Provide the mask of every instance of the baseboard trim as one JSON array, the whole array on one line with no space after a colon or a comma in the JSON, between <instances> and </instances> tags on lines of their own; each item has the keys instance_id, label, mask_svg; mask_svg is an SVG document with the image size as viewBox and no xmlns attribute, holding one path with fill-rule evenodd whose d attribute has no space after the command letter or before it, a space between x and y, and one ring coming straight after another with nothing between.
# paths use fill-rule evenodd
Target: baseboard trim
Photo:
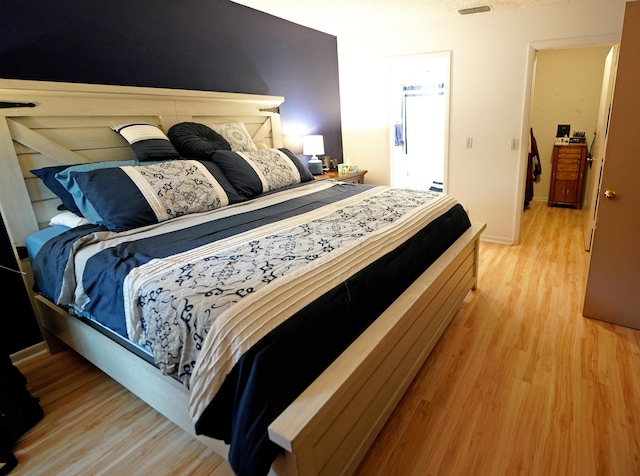
<instances>
[{"instance_id":1,"label":"baseboard trim","mask_svg":"<svg viewBox=\"0 0 640 476\"><path fill-rule=\"evenodd\" d=\"M48 350L46 343L43 341L29 347L16 352L10 355L11 360L14 364L25 360L35 356L43 352L47 352Z\"/></svg>"}]
</instances>

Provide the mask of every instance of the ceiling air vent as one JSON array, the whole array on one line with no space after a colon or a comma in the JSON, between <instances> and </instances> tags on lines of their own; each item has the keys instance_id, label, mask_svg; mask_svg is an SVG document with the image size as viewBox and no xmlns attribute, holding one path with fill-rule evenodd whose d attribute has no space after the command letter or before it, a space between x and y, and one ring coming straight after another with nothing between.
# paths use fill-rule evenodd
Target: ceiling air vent
<instances>
[{"instance_id":1,"label":"ceiling air vent","mask_svg":"<svg viewBox=\"0 0 640 476\"><path fill-rule=\"evenodd\" d=\"M477 13L486 12L490 11L490 7L485 5L486 6L481 6L462 9L458 10L458 13L462 15L474 14Z\"/></svg>"}]
</instances>

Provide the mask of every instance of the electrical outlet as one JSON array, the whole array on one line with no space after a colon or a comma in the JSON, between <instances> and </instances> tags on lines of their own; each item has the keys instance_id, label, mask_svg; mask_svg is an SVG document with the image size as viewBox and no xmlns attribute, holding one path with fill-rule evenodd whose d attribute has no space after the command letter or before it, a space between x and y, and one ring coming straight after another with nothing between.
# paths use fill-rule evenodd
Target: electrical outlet
<instances>
[{"instance_id":1,"label":"electrical outlet","mask_svg":"<svg viewBox=\"0 0 640 476\"><path fill-rule=\"evenodd\" d=\"M473 146L473 138L469 137L467 138L466 139L466 148L472 148Z\"/></svg>"},{"instance_id":2,"label":"electrical outlet","mask_svg":"<svg viewBox=\"0 0 640 476\"><path fill-rule=\"evenodd\" d=\"M519 149L519 139L515 138L512 138L511 141L511 150L515 150L514 151Z\"/></svg>"}]
</instances>

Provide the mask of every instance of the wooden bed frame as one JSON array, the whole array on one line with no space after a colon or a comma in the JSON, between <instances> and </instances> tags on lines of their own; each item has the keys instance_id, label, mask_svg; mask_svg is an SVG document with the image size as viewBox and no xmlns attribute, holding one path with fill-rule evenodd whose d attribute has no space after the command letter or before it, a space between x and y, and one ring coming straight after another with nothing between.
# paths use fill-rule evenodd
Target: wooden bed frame
<instances>
[{"instance_id":1,"label":"wooden bed frame","mask_svg":"<svg viewBox=\"0 0 640 476\"><path fill-rule=\"evenodd\" d=\"M112 124L131 121L154 122L165 131L176 122L189 121L211 124L238 121L245 123L255 142L271 147L283 147L278 109L283 97L180 90L11 80L0 80L0 209L32 302L44 338L51 352L71 347L165 416L225 457L228 449L224 443L194 434L193 425L188 416L188 395L186 389L173 379L164 376L152 365L32 291L33 281L30 262L26 255L25 240L28 235L47 225L60 201L28 170L53 165L134 158L130 146L109 128ZM269 437L286 451L274 464L271 471L276 474L329 475L353 473L419 369L477 281L479 239L485 224L474 224L300 396L269 427Z\"/></svg>"}]
</instances>

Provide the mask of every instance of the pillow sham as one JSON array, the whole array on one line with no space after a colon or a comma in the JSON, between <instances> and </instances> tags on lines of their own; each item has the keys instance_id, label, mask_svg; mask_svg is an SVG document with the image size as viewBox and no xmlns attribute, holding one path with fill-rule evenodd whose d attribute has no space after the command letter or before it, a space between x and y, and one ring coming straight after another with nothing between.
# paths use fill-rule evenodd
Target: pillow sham
<instances>
[{"instance_id":1,"label":"pillow sham","mask_svg":"<svg viewBox=\"0 0 640 476\"><path fill-rule=\"evenodd\" d=\"M129 143L137 158L141 161L172 160L180 158L180 155L166 135L158 126L148 123L122 123L110 127L125 139Z\"/></svg>"},{"instance_id":2,"label":"pillow sham","mask_svg":"<svg viewBox=\"0 0 640 476\"><path fill-rule=\"evenodd\" d=\"M208 159L210 154L216 150L231 150L230 144L223 136L204 124L192 122L184 122L173 125L166 134L180 155L185 158Z\"/></svg>"},{"instance_id":3,"label":"pillow sham","mask_svg":"<svg viewBox=\"0 0 640 476\"><path fill-rule=\"evenodd\" d=\"M53 166L30 170L30 172L40 179L61 201L62 205L57 208L60 210L65 209L77 215L82 216L81 212L77 206L72 195L67 190L56 178L56 174L70 167L69 165L62 165L58 166Z\"/></svg>"},{"instance_id":4,"label":"pillow sham","mask_svg":"<svg viewBox=\"0 0 640 476\"><path fill-rule=\"evenodd\" d=\"M76 198L74 195L74 188L64 179L68 178L68 171L73 170L79 170L83 171L109 167L115 167L123 165L138 164L138 161L115 161L95 162L83 164L50 166L29 171L38 177L62 202L62 205L58 206L58 210L67 210L81 217L85 216L83 212L76 202Z\"/></svg>"},{"instance_id":5,"label":"pillow sham","mask_svg":"<svg viewBox=\"0 0 640 476\"><path fill-rule=\"evenodd\" d=\"M211 126L213 130L225 138L230 145L230 150L235 151L249 151L258 150L251 136L242 122L231 122L233 123L215 124Z\"/></svg>"},{"instance_id":6,"label":"pillow sham","mask_svg":"<svg viewBox=\"0 0 640 476\"><path fill-rule=\"evenodd\" d=\"M238 192L246 198L250 198L260 194L293 185L313 180L313 176L294 154L287 149L263 149L252 151L237 152L217 150L211 154L211 160L218 164Z\"/></svg>"},{"instance_id":7,"label":"pillow sham","mask_svg":"<svg viewBox=\"0 0 640 476\"><path fill-rule=\"evenodd\" d=\"M73 172L84 172L109 168L138 165L140 162L136 160L128 160L126 161L109 161L81 164L67 167L55 174L55 179L64 189L66 193L70 196L73 203L74 209L67 207L68 210L82 217L85 217L90 223L97 224L103 224L102 219L89 201L84 197L83 192L76 183L74 177L70 174Z\"/></svg>"},{"instance_id":8,"label":"pillow sham","mask_svg":"<svg viewBox=\"0 0 640 476\"><path fill-rule=\"evenodd\" d=\"M71 172L71 175L80 189L102 219L103 224L111 231L123 231L133 228L161 222L184 215L212 210L243 199L231 188L224 190L224 176L220 177L220 172L211 162L191 160L170 160L147 165L101 169L85 172Z\"/></svg>"}]
</instances>

